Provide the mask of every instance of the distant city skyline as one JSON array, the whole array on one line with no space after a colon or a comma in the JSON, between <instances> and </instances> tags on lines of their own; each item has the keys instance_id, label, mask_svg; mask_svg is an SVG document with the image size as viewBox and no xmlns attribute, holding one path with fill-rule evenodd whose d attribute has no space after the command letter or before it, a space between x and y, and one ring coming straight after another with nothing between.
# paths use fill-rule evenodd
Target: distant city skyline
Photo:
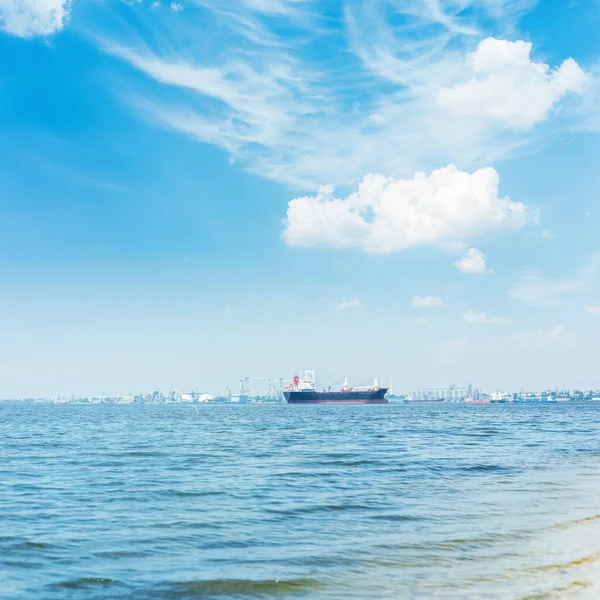
<instances>
[{"instance_id":1,"label":"distant city skyline","mask_svg":"<svg viewBox=\"0 0 600 600\"><path fill-rule=\"evenodd\" d=\"M199 389L220 393L246 376L292 378L299 368L314 368L322 380L361 382L394 373L394 388L405 390L470 382L485 389L594 388L598 383L597 341L600 335L600 208L597 179L600 121L600 10L597 4L496 0L437 1L232 0L225 11L218 3L84 2L80 0L25 0L0 4L0 52L8 58L0 67L0 278L0 397L84 396L105 391Z\"/></svg>"}]
</instances>

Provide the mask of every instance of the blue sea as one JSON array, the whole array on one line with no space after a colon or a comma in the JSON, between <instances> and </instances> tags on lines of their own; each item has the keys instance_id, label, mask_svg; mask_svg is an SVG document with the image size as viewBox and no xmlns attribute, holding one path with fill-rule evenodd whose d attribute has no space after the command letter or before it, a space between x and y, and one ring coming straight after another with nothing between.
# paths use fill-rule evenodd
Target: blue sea
<instances>
[{"instance_id":1,"label":"blue sea","mask_svg":"<svg viewBox=\"0 0 600 600\"><path fill-rule=\"evenodd\" d=\"M600 566L600 404L568 403L556 405L320 406L246 405L191 406L181 405L68 405L0 404L0 597L18 600L245 598L393 599L418 598L476 599L599 598Z\"/></svg>"}]
</instances>

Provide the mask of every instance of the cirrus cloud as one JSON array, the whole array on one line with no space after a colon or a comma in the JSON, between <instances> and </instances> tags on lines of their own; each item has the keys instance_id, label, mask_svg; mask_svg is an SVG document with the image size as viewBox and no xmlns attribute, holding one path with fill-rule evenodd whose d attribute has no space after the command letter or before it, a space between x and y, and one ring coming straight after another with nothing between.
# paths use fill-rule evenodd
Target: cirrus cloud
<instances>
[{"instance_id":1,"label":"cirrus cloud","mask_svg":"<svg viewBox=\"0 0 600 600\"><path fill-rule=\"evenodd\" d=\"M469 323L474 324L482 324L487 323L501 325L507 325L511 322L505 318L487 315L484 313L480 313L470 310L463 315L464 320Z\"/></svg>"},{"instance_id":2,"label":"cirrus cloud","mask_svg":"<svg viewBox=\"0 0 600 600\"><path fill-rule=\"evenodd\" d=\"M588 76L574 60L568 58L555 69L536 61L527 42L513 42L488 36L515 35L516 20L534 0L431 0L345 0L332 12L316 0L233 0L225 3L200 0L186 4L185 27L203 31L203 44L196 44L194 35L179 35L182 22L144 23L149 34L100 32L95 40L104 51L129 64L149 80L123 94L137 112L158 125L203 143L218 146L241 168L297 189L316 190L320 184L353 185L368 172L408 178L418 169L431 169L452 162L468 170L534 150L582 116L565 108L556 129L549 127L534 137L528 129L554 116L552 109L567 94L584 90ZM332 48L331 58L324 62L315 47Z\"/></svg>"},{"instance_id":3,"label":"cirrus cloud","mask_svg":"<svg viewBox=\"0 0 600 600\"><path fill-rule=\"evenodd\" d=\"M358 309L362 307L360 300L356 299L347 300L343 300L337 305L337 309L340 310Z\"/></svg>"},{"instance_id":4,"label":"cirrus cloud","mask_svg":"<svg viewBox=\"0 0 600 600\"><path fill-rule=\"evenodd\" d=\"M514 342L521 346L543 349L566 348L572 348L575 344L575 337L567 329L564 325L558 325L548 329L541 328L536 330L519 332L513 334L512 338Z\"/></svg>"},{"instance_id":5,"label":"cirrus cloud","mask_svg":"<svg viewBox=\"0 0 600 600\"><path fill-rule=\"evenodd\" d=\"M413 299L413 305L418 308L435 308L444 307L446 303L443 299L439 297L429 296L424 297L415 296Z\"/></svg>"}]
</instances>

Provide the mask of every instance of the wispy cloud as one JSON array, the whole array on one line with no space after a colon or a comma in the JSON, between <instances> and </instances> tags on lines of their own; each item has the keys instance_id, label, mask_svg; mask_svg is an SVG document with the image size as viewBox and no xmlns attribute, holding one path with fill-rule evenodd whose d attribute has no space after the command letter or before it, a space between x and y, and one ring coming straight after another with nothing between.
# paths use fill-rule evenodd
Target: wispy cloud
<instances>
[{"instance_id":1,"label":"wispy cloud","mask_svg":"<svg viewBox=\"0 0 600 600\"><path fill-rule=\"evenodd\" d=\"M340 310L358 309L362 307L362 303L357 299L352 299L350 300L343 300L337 305L337 309Z\"/></svg>"},{"instance_id":2,"label":"wispy cloud","mask_svg":"<svg viewBox=\"0 0 600 600\"><path fill-rule=\"evenodd\" d=\"M437 308L444 307L446 304L444 300L440 297L428 296L424 297L415 296L413 299L413 305L418 308Z\"/></svg>"},{"instance_id":3,"label":"wispy cloud","mask_svg":"<svg viewBox=\"0 0 600 600\"><path fill-rule=\"evenodd\" d=\"M500 325L506 325L510 324L510 320L505 318L493 316L488 315L484 313L479 313L471 310L466 312L463 316L464 320L469 323L474 324L484 324L486 323Z\"/></svg>"},{"instance_id":4,"label":"wispy cloud","mask_svg":"<svg viewBox=\"0 0 600 600\"><path fill-rule=\"evenodd\" d=\"M530 56L530 45L488 37L490 32L513 32L514 21L531 3L505 0L373 0L369 2L347 1L340 13L324 10L317 1L239 0L225 4L199 0L186 7L186 23L163 23L160 35L104 37L101 48L130 64L158 85L130 97L130 101L162 126L224 149L242 167L266 177L298 188L317 189L320 184L347 185L372 172L405 177L416 171L454 162L464 169L521 152L536 138L518 129L549 119L564 94L582 92L585 76L575 61L565 61L555 71ZM207 34L199 45L189 32L201 25ZM149 31L158 26L153 15L145 12ZM536 76L530 87L522 86L522 77ZM313 50L316 46L323 50L318 57Z\"/></svg>"},{"instance_id":5,"label":"wispy cloud","mask_svg":"<svg viewBox=\"0 0 600 600\"><path fill-rule=\"evenodd\" d=\"M574 347L575 343L575 337L562 325L558 325L548 329L539 329L531 331L525 331L512 334L512 339L519 345L539 349L548 349L563 348L570 349Z\"/></svg>"},{"instance_id":6,"label":"wispy cloud","mask_svg":"<svg viewBox=\"0 0 600 600\"><path fill-rule=\"evenodd\" d=\"M595 280L600 272L600 253L596 253L581 267L577 271L573 277L560 279L545 277L537 272L531 270L524 273L519 280L514 282L508 292L509 297L525 305L542 307L547 306L560 306L570 296L586 291Z\"/></svg>"}]
</instances>

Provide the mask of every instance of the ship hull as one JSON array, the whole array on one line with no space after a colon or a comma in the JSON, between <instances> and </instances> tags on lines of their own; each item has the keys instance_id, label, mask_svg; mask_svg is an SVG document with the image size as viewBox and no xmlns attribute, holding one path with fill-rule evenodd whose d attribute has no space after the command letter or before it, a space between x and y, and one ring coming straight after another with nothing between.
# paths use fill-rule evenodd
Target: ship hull
<instances>
[{"instance_id":1,"label":"ship hull","mask_svg":"<svg viewBox=\"0 0 600 600\"><path fill-rule=\"evenodd\" d=\"M284 396L287 402L291 404L388 404L388 400L384 397L388 389L377 389L379 390L359 391L321 392L312 390L306 391L288 391L284 392Z\"/></svg>"}]
</instances>

